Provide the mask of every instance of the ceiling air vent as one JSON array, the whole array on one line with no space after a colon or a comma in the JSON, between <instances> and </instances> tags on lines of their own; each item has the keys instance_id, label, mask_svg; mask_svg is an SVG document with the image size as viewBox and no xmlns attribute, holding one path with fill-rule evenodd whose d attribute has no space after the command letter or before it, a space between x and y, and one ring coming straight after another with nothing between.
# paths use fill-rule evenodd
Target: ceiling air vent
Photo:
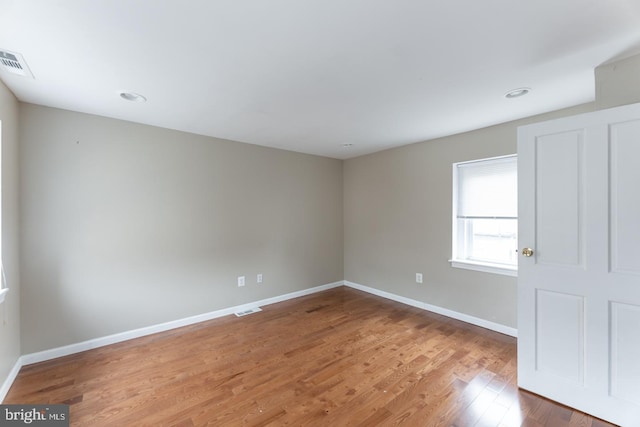
<instances>
[{"instance_id":1,"label":"ceiling air vent","mask_svg":"<svg viewBox=\"0 0 640 427\"><path fill-rule=\"evenodd\" d=\"M18 75L27 77L34 78L34 77L21 54L0 49L0 61L1 69L10 73Z\"/></svg>"}]
</instances>

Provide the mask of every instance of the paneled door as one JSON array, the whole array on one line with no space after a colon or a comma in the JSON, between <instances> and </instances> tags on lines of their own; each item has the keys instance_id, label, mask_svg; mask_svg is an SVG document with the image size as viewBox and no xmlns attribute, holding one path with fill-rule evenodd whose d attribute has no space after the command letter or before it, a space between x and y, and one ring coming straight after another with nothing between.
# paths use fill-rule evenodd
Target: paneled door
<instances>
[{"instance_id":1,"label":"paneled door","mask_svg":"<svg viewBox=\"0 0 640 427\"><path fill-rule=\"evenodd\" d=\"M640 104L625 106L521 127L518 131L519 223L518 322L518 383L520 387L614 423L626 426L640 426Z\"/></svg>"}]
</instances>

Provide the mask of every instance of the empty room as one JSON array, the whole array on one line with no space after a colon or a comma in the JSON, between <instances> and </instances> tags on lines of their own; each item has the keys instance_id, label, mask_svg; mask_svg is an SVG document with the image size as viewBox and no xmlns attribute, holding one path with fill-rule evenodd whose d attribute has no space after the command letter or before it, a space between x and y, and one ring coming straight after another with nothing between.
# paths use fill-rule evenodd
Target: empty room
<instances>
[{"instance_id":1,"label":"empty room","mask_svg":"<svg viewBox=\"0 0 640 427\"><path fill-rule=\"evenodd\" d=\"M393 1L0 0L0 426L473 426L640 426L640 265L634 256L640 237L640 4L637 0L504 2L499 0L443 2L407 0Z\"/></svg>"}]
</instances>

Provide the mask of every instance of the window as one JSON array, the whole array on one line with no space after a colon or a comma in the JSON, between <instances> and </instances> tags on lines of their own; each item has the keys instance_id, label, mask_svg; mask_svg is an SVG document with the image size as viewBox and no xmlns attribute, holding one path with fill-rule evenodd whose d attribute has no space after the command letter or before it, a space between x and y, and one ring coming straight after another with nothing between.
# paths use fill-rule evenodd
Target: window
<instances>
[{"instance_id":1,"label":"window","mask_svg":"<svg viewBox=\"0 0 640 427\"><path fill-rule=\"evenodd\" d=\"M451 262L453 267L463 268L517 276L517 156L508 156L467 162L455 163L453 167L453 256Z\"/></svg>"}]
</instances>

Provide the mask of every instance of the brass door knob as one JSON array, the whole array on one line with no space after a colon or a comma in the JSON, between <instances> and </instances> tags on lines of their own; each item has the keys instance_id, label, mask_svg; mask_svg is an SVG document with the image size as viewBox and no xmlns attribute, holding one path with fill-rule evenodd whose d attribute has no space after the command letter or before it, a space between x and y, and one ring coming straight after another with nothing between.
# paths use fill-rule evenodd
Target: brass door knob
<instances>
[{"instance_id":1,"label":"brass door knob","mask_svg":"<svg viewBox=\"0 0 640 427\"><path fill-rule=\"evenodd\" d=\"M522 251L522 255L526 257L530 257L534 254L534 250L530 248L523 248Z\"/></svg>"}]
</instances>

